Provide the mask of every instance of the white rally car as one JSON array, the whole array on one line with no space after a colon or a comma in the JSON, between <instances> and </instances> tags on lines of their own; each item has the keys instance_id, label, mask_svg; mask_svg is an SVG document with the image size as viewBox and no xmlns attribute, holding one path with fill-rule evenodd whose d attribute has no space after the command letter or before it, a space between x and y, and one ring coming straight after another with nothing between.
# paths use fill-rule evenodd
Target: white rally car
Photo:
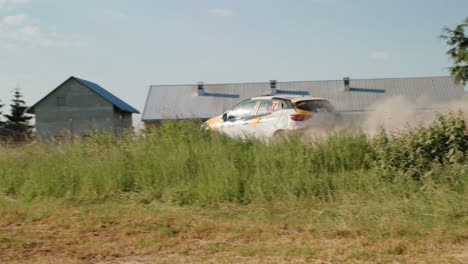
<instances>
[{"instance_id":1,"label":"white rally car","mask_svg":"<svg viewBox=\"0 0 468 264\"><path fill-rule=\"evenodd\" d=\"M283 135L295 131L303 131L307 132L308 129L328 129L334 126L339 119L339 115L328 100L322 98L306 96L276 95L274 96L268 96L256 97L243 101L221 115L212 118L207 121L201 126L207 129L218 131L234 137L270 137L278 135Z\"/></svg>"}]
</instances>

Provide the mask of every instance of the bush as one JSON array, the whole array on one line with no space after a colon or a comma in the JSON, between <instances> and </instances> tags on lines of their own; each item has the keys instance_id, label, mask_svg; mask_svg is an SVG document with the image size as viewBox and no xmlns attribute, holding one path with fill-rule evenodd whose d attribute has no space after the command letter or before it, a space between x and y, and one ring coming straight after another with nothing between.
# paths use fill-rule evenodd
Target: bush
<instances>
[{"instance_id":1,"label":"bush","mask_svg":"<svg viewBox=\"0 0 468 264\"><path fill-rule=\"evenodd\" d=\"M436 121L428 125L421 125L401 131L392 133L388 133L384 130L373 140L374 152L374 158L376 162L377 168L381 169L388 177L392 178L396 175L402 174L418 181L425 175L438 167L453 164L460 164L464 163L466 158L465 154L468 146L467 141L464 134L466 129L464 119L462 113L455 114L451 113L444 115L438 115Z\"/></svg>"}]
</instances>

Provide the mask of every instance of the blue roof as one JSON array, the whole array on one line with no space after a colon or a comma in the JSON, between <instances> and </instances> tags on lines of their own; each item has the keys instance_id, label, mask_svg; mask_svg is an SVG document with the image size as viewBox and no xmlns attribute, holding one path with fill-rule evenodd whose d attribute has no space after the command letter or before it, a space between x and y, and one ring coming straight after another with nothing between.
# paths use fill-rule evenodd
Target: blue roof
<instances>
[{"instance_id":1,"label":"blue roof","mask_svg":"<svg viewBox=\"0 0 468 264\"><path fill-rule=\"evenodd\" d=\"M86 80L75 77L72 78L74 78L93 91L111 103L122 111L139 114L140 112L136 109L126 103L97 84Z\"/></svg>"}]
</instances>

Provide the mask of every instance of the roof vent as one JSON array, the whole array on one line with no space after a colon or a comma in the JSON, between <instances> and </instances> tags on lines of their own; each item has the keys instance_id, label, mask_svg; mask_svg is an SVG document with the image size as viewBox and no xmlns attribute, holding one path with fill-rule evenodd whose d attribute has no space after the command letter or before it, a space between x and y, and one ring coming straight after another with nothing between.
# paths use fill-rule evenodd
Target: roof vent
<instances>
[{"instance_id":1,"label":"roof vent","mask_svg":"<svg viewBox=\"0 0 468 264\"><path fill-rule=\"evenodd\" d=\"M270 84L271 92L273 95L277 94L278 90L277 92L277 86L276 88L277 81L275 80L270 80Z\"/></svg>"},{"instance_id":2,"label":"roof vent","mask_svg":"<svg viewBox=\"0 0 468 264\"><path fill-rule=\"evenodd\" d=\"M198 96L204 96L205 94L204 86L204 82L200 81L201 82L198 82L197 86Z\"/></svg>"},{"instance_id":3,"label":"roof vent","mask_svg":"<svg viewBox=\"0 0 468 264\"><path fill-rule=\"evenodd\" d=\"M349 77L345 77L343 78L344 84L344 91L350 91L350 79Z\"/></svg>"}]
</instances>

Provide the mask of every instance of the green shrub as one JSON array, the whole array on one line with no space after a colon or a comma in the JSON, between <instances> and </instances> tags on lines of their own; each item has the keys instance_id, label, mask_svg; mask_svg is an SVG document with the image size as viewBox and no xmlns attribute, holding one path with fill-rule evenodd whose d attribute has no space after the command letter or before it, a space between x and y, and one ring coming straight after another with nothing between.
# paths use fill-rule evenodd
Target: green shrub
<instances>
[{"instance_id":1,"label":"green shrub","mask_svg":"<svg viewBox=\"0 0 468 264\"><path fill-rule=\"evenodd\" d=\"M464 134L466 129L464 119L462 113L455 114L450 113L445 115L438 115L436 121L428 125L421 125L401 131L390 133L383 130L373 141L374 151L374 158L378 168L384 171L386 176L393 178L398 174L402 174L418 181L426 174L441 166L453 164L461 164L465 162L468 144Z\"/></svg>"}]
</instances>

